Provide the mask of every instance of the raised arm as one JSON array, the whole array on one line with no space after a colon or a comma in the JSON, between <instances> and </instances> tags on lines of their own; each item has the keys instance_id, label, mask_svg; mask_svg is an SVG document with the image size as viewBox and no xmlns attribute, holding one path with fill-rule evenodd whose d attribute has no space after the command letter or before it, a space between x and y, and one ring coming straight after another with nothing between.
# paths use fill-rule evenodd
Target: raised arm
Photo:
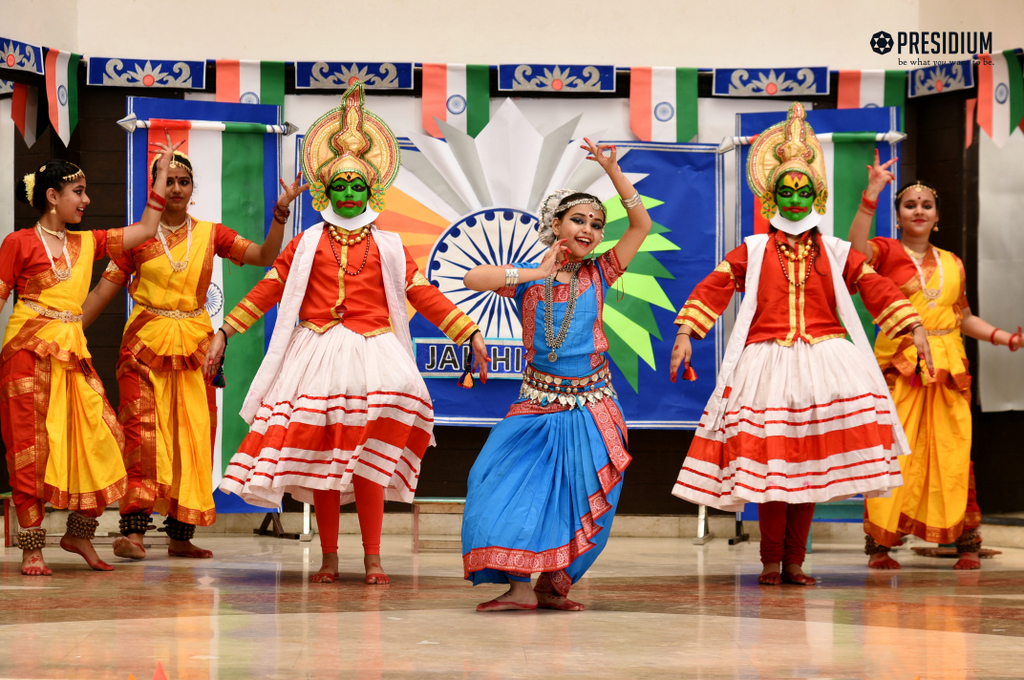
<instances>
[{"instance_id":1,"label":"raised arm","mask_svg":"<svg viewBox=\"0 0 1024 680\"><path fill-rule=\"evenodd\" d=\"M613 249L621 267L625 269L639 250L651 230L652 221L635 188L621 170L617 162L617 151L614 145L595 144L585 137L585 145L581 146L592 154L586 158L600 164L612 182L627 212L629 226Z\"/></svg>"},{"instance_id":2,"label":"raised arm","mask_svg":"<svg viewBox=\"0 0 1024 680\"><path fill-rule=\"evenodd\" d=\"M978 316L973 314L968 307L961 308L962 315L961 328L962 333L980 341L988 341L995 345L1007 345L1011 351L1017 351L1024 343L1024 338L1019 328L1016 334L999 329Z\"/></svg>"},{"instance_id":3,"label":"raised arm","mask_svg":"<svg viewBox=\"0 0 1024 680\"><path fill-rule=\"evenodd\" d=\"M509 282L506 273L509 269L503 266L487 265L480 265L467 272L464 277L464 285L471 290L482 291L495 291L507 286ZM517 283L527 283L543 279L558 270L568 248L564 247L565 239L554 242L544 257L539 267L516 269L516 275L515 279Z\"/></svg>"},{"instance_id":4,"label":"raised arm","mask_svg":"<svg viewBox=\"0 0 1024 680\"><path fill-rule=\"evenodd\" d=\"M157 176L149 193L145 209L139 222L124 228L122 246L124 250L128 250L143 243L156 236L158 226L160 222L166 201L167 183L167 173L174 152L184 141L172 144L169 131L165 130L166 143L150 143L160 155L157 159Z\"/></svg>"},{"instance_id":5,"label":"raised arm","mask_svg":"<svg viewBox=\"0 0 1024 680\"><path fill-rule=\"evenodd\" d=\"M88 295L86 300L83 304L83 328L88 328L105 308L119 292L122 287L102 277L97 285Z\"/></svg>"},{"instance_id":6,"label":"raised arm","mask_svg":"<svg viewBox=\"0 0 1024 680\"><path fill-rule=\"evenodd\" d=\"M868 172L868 186L863 194L860 206L852 222L849 233L849 239L853 248L862 253L870 261L872 257L872 251L869 242L872 222L877 206L878 197L886 185L894 181L895 177L890 170L891 166L897 162L898 158L894 158L884 164L880 164L879 152L876 147L873 166L867 166Z\"/></svg>"},{"instance_id":7,"label":"raised arm","mask_svg":"<svg viewBox=\"0 0 1024 680\"><path fill-rule=\"evenodd\" d=\"M243 255L242 260L243 264L262 266L266 267L272 265L280 253L283 240L284 226L290 214L289 205L310 186L301 182L301 172L290 186L279 180L283 190L274 207L274 219L263 243L259 245L254 243L250 244Z\"/></svg>"}]
</instances>

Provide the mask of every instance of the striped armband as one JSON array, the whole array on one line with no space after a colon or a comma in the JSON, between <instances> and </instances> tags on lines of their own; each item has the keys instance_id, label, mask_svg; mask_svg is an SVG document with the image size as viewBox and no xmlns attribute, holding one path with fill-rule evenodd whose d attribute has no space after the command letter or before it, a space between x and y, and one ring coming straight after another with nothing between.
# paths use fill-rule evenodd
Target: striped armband
<instances>
[{"instance_id":1,"label":"striped armband","mask_svg":"<svg viewBox=\"0 0 1024 680\"><path fill-rule=\"evenodd\" d=\"M921 317L909 300L904 299L893 303L887 307L874 320L886 336L893 339L906 332L916 324L923 324Z\"/></svg>"},{"instance_id":2,"label":"striped armband","mask_svg":"<svg viewBox=\"0 0 1024 680\"><path fill-rule=\"evenodd\" d=\"M247 299L243 299L239 304L235 306L225 318L225 322L235 328L239 333L243 333L259 320L263 316L264 312Z\"/></svg>"},{"instance_id":3,"label":"striped armband","mask_svg":"<svg viewBox=\"0 0 1024 680\"><path fill-rule=\"evenodd\" d=\"M674 323L680 326L684 325L690 327L697 338L704 338L720 316L701 302L695 299L690 299L684 305L680 311Z\"/></svg>"},{"instance_id":4,"label":"striped armband","mask_svg":"<svg viewBox=\"0 0 1024 680\"><path fill-rule=\"evenodd\" d=\"M438 327L444 334L456 344L462 344L468 340L479 329L472 319L467 316L460 309L455 309L449 313Z\"/></svg>"}]
</instances>

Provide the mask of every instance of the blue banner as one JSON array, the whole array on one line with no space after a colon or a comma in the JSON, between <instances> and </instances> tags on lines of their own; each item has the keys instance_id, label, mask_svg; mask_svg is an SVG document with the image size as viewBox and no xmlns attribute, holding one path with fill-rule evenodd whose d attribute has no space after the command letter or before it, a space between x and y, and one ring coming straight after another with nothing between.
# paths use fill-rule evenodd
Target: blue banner
<instances>
[{"instance_id":1,"label":"blue banner","mask_svg":"<svg viewBox=\"0 0 1024 680\"><path fill-rule=\"evenodd\" d=\"M88 57L88 85L149 88L205 89L206 61L132 59L125 58Z\"/></svg>"},{"instance_id":2,"label":"blue banner","mask_svg":"<svg viewBox=\"0 0 1024 680\"><path fill-rule=\"evenodd\" d=\"M413 89L413 63L328 62L324 61L295 63L295 88L300 89L324 89L345 90L357 80L362 81L367 89L390 89L409 90Z\"/></svg>"},{"instance_id":3,"label":"blue banner","mask_svg":"<svg viewBox=\"0 0 1024 680\"><path fill-rule=\"evenodd\" d=\"M959 90L974 88L973 71L973 64L970 59L958 62L924 68L914 69L908 72L908 94L910 98Z\"/></svg>"},{"instance_id":4,"label":"blue banner","mask_svg":"<svg viewBox=\"0 0 1024 680\"><path fill-rule=\"evenodd\" d=\"M498 82L500 91L589 92L614 92L616 88L616 72L614 66L604 65L510 64L498 65Z\"/></svg>"},{"instance_id":5,"label":"blue banner","mask_svg":"<svg viewBox=\"0 0 1024 680\"><path fill-rule=\"evenodd\" d=\"M717 96L766 97L780 96L784 97L818 95L828 95L830 90L828 67L803 67L774 69L764 68L714 69L713 94Z\"/></svg>"},{"instance_id":6,"label":"blue banner","mask_svg":"<svg viewBox=\"0 0 1024 680\"><path fill-rule=\"evenodd\" d=\"M43 75L45 70L44 56L42 47L6 38L0 38L0 67L15 70L22 70Z\"/></svg>"}]
</instances>

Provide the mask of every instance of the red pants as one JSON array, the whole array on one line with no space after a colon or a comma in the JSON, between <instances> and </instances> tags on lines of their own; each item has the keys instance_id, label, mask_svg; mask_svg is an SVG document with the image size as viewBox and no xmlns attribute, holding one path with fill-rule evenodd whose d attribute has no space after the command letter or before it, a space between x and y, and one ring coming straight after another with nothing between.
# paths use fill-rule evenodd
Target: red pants
<instances>
[{"instance_id":1,"label":"red pants","mask_svg":"<svg viewBox=\"0 0 1024 680\"><path fill-rule=\"evenodd\" d=\"M379 555L384 505L384 487L354 474L353 481L357 512L365 555ZM340 516L340 491L325 491L314 491L314 503L323 554L337 554Z\"/></svg>"},{"instance_id":2,"label":"red pants","mask_svg":"<svg viewBox=\"0 0 1024 680\"><path fill-rule=\"evenodd\" d=\"M761 560L763 564L802 565L806 554L806 546L815 507L814 503L798 504L790 504L783 502L761 503L758 508L760 530L761 534L760 547Z\"/></svg>"}]
</instances>

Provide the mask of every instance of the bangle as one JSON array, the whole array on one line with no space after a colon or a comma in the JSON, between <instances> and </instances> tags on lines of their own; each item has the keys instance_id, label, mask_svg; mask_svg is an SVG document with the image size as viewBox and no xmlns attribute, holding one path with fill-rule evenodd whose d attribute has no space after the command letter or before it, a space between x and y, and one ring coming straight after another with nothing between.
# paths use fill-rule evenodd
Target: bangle
<instances>
[{"instance_id":1,"label":"bangle","mask_svg":"<svg viewBox=\"0 0 1024 680\"><path fill-rule=\"evenodd\" d=\"M873 212L877 209L878 203L877 199L873 201L866 197L866 190L862 192L861 205L869 209Z\"/></svg>"},{"instance_id":2,"label":"bangle","mask_svg":"<svg viewBox=\"0 0 1024 680\"><path fill-rule=\"evenodd\" d=\"M152 189L149 194L148 200L152 200L161 206L166 206L167 199L162 196L158 194Z\"/></svg>"},{"instance_id":3,"label":"bangle","mask_svg":"<svg viewBox=\"0 0 1024 680\"><path fill-rule=\"evenodd\" d=\"M994 329L990 337L990 343L994 346L998 345L995 341L995 336L997 332L1001 329L995 328Z\"/></svg>"},{"instance_id":4,"label":"bangle","mask_svg":"<svg viewBox=\"0 0 1024 680\"><path fill-rule=\"evenodd\" d=\"M1024 330L1020 327L1018 327L1018 331L1011 335L1008 343L1008 347L1011 352L1016 352L1020 347L1014 347L1014 339L1017 338L1019 343L1021 339L1024 339Z\"/></svg>"},{"instance_id":5,"label":"bangle","mask_svg":"<svg viewBox=\"0 0 1024 680\"><path fill-rule=\"evenodd\" d=\"M514 288L518 286L519 278L519 270L518 268L506 266L505 271L505 287L510 288Z\"/></svg>"},{"instance_id":6,"label":"bangle","mask_svg":"<svg viewBox=\"0 0 1024 680\"><path fill-rule=\"evenodd\" d=\"M220 327L217 332L223 334L224 338L225 346L225 349L228 345L229 340L227 335L223 328L224 327Z\"/></svg>"},{"instance_id":7,"label":"bangle","mask_svg":"<svg viewBox=\"0 0 1024 680\"><path fill-rule=\"evenodd\" d=\"M625 209L629 210L638 207L642 205L642 199L638 191L635 191L632 197L625 199L620 197L620 201Z\"/></svg>"},{"instance_id":8,"label":"bangle","mask_svg":"<svg viewBox=\"0 0 1024 680\"><path fill-rule=\"evenodd\" d=\"M164 212L165 209L163 207L149 203L147 201L147 208L151 209L158 212Z\"/></svg>"},{"instance_id":9,"label":"bangle","mask_svg":"<svg viewBox=\"0 0 1024 680\"><path fill-rule=\"evenodd\" d=\"M290 209L286 207L282 207L275 202L273 206L273 210L274 218L282 223L286 222L286 221L290 216Z\"/></svg>"}]
</instances>

